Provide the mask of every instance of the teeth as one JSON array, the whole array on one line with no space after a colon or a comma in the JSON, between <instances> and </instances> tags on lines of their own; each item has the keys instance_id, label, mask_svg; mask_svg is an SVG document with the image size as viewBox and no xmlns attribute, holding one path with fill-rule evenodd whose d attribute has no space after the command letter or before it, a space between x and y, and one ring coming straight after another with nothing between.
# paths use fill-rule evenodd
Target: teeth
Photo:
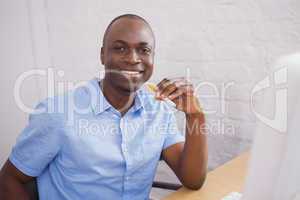
<instances>
[{"instance_id":1,"label":"teeth","mask_svg":"<svg viewBox=\"0 0 300 200\"><path fill-rule=\"evenodd\" d=\"M141 72L136 71L132 71L122 70L122 74L123 73L131 75L137 75Z\"/></svg>"}]
</instances>

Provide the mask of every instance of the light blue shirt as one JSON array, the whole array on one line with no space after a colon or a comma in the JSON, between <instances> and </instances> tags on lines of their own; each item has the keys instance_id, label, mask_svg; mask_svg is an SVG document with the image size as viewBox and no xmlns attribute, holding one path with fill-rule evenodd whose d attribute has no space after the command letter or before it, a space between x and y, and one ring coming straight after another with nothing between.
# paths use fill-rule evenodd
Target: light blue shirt
<instances>
[{"instance_id":1,"label":"light blue shirt","mask_svg":"<svg viewBox=\"0 0 300 200\"><path fill-rule=\"evenodd\" d=\"M61 95L46 99L36 106L36 113L30 114L28 124L20 135L8 159L21 171L27 175L37 177L39 196L41 200L80 200L84 199L91 200L137 200L148 199L155 173L162 150L176 143L184 141L184 136L177 129L174 111L164 102L155 100L153 94L143 87L138 90L133 105L123 117L105 98L98 83L99 79L94 78L85 85Z\"/></svg>"}]
</instances>

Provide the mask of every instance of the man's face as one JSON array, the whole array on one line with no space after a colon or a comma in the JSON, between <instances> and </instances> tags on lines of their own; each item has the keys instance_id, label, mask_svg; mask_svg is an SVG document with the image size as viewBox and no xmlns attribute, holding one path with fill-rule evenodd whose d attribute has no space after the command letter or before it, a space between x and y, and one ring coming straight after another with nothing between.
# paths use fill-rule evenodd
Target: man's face
<instances>
[{"instance_id":1,"label":"man's face","mask_svg":"<svg viewBox=\"0 0 300 200\"><path fill-rule=\"evenodd\" d=\"M128 18L121 18L113 23L108 32L104 42L104 45L101 50L101 59L102 63L105 67L105 79L107 80L116 88L123 91L130 92L136 91L139 87L151 77L153 71L154 55L154 47L155 43L153 34L149 27L144 22L140 20Z\"/></svg>"}]
</instances>

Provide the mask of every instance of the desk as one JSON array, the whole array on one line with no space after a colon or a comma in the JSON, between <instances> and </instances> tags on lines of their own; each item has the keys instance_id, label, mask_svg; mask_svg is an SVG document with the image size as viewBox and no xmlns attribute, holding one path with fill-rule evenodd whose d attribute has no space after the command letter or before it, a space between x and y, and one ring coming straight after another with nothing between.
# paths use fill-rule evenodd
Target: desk
<instances>
[{"instance_id":1,"label":"desk","mask_svg":"<svg viewBox=\"0 0 300 200\"><path fill-rule=\"evenodd\" d=\"M232 192L241 192L243 186L245 181L247 170L247 165L250 153L247 152L242 154L236 158L228 162L214 170L208 173L206 180L203 186L200 190L196 191L189 190L185 188L182 188L163 199L164 200L221 200L225 196Z\"/></svg>"}]
</instances>

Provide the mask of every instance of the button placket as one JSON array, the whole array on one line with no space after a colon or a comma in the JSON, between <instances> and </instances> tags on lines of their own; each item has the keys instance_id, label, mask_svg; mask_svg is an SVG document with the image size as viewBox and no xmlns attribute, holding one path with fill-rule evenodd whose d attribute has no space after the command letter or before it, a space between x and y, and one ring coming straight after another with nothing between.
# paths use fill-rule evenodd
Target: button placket
<instances>
[{"instance_id":1,"label":"button placket","mask_svg":"<svg viewBox=\"0 0 300 200\"><path fill-rule=\"evenodd\" d=\"M128 172L132 166L132 162L131 158L129 154L129 149L128 144L127 131L128 131L126 127L126 120L124 116L123 118L121 118L120 122L120 126L122 138L122 142L121 147L125 160L126 164L126 169Z\"/></svg>"},{"instance_id":2,"label":"button placket","mask_svg":"<svg viewBox=\"0 0 300 200\"><path fill-rule=\"evenodd\" d=\"M121 145L123 153L127 153L128 151L127 146L126 133L126 129L125 125L124 118L121 118L120 122L120 126L122 138L122 145Z\"/></svg>"},{"instance_id":3,"label":"button placket","mask_svg":"<svg viewBox=\"0 0 300 200\"><path fill-rule=\"evenodd\" d=\"M125 194L128 188L128 183L127 183L129 179L128 174L128 154L126 135L126 130L124 117L123 116L120 120L120 129L122 138L121 149L124 156L126 167L125 173L124 176L124 184L123 188Z\"/></svg>"}]
</instances>

